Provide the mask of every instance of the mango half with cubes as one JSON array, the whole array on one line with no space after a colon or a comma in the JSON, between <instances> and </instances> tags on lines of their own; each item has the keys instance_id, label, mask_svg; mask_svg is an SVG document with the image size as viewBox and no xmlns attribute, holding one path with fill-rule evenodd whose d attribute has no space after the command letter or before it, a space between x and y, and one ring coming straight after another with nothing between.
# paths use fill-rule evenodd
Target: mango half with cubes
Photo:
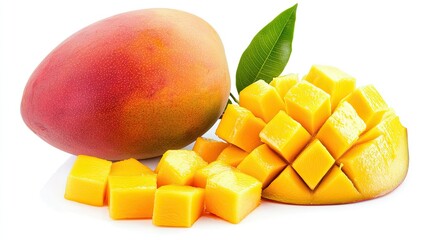
<instances>
[{"instance_id":1,"label":"mango half with cubes","mask_svg":"<svg viewBox=\"0 0 429 240\"><path fill-rule=\"evenodd\" d=\"M296 74L277 77L270 83L260 80L248 86L240 92L239 105L228 105L216 131L217 136L230 144L248 153L236 167L242 172L252 176L261 181L263 185L262 197L279 202L294 204L338 204L356 202L375 198L391 192L405 179L408 169L408 150L407 129L402 125L394 111L390 108L373 85L357 87L355 78L335 67L319 65L314 65L301 81Z\"/></svg>"}]
</instances>

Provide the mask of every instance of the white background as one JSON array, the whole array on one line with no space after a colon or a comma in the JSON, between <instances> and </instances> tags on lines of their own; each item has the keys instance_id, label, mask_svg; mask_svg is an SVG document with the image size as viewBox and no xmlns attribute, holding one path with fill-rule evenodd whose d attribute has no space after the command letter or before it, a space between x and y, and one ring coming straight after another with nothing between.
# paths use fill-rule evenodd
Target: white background
<instances>
[{"instance_id":1,"label":"white background","mask_svg":"<svg viewBox=\"0 0 429 240\"><path fill-rule=\"evenodd\" d=\"M299 1L292 55L284 73L295 72L305 74L312 64L327 64L337 66L357 78L358 85L374 83L390 106L394 108L409 132L410 168L405 182L391 194L375 200L354 204L334 206L295 206L265 202L238 225L234 225L213 217L203 217L190 229L154 227L150 220L114 221L109 218L107 208L91 207L64 200L63 196L65 179L75 157L49 146L31 132L24 124L20 115L20 101L26 81L39 63L54 47L71 34L91 23L114 14L136 9L156 7L178 8L195 14L207 21L216 29L223 40L233 82L239 58L254 35L278 14L295 3L295 1L174 1L44 1L1 1L0 10L1 26L0 43L0 239L50 238L71 239L125 239L168 239L213 239L221 237L263 237L267 238L368 239L408 238L429 239L427 218L429 214L428 191L429 178L428 149L428 81L428 30L429 16L425 1ZM153 167L156 161L149 161Z\"/></svg>"}]
</instances>

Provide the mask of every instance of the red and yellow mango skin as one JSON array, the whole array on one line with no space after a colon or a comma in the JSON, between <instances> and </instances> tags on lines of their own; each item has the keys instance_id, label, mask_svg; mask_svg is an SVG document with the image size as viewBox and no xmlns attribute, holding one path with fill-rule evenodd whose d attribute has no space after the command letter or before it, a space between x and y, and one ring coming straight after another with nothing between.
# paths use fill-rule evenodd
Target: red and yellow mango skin
<instances>
[{"instance_id":1,"label":"red and yellow mango skin","mask_svg":"<svg viewBox=\"0 0 429 240\"><path fill-rule=\"evenodd\" d=\"M218 35L210 25L198 17L181 11L166 9L146 9L120 14L97 22L72 35L52 51L40 64L31 76L24 91L21 107L21 114L28 127L45 141L60 149L73 154L84 154L112 160L131 158L144 159L160 155L168 149L176 149L186 146L204 133L213 125L224 110L230 90L230 80L224 48Z\"/></svg>"}]
</instances>

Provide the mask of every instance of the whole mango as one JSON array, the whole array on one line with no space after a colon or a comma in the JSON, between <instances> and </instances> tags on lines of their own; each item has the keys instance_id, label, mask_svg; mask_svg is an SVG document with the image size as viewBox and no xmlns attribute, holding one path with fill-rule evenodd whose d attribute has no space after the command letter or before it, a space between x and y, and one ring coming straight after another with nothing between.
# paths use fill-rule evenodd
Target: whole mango
<instances>
[{"instance_id":1,"label":"whole mango","mask_svg":"<svg viewBox=\"0 0 429 240\"><path fill-rule=\"evenodd\" d=\"M75 155L84 154L112 160L131 158L143 159L162 155L166 150L181 148L189 144L209 129L221 115L226 105L230 90L230 78L223 44L217 33L207 22L196 16L182 11L169 9L144 9L124 13L107 18L86 27L69 37L53 50L40 64L32 74L24 90L21 106L21 113L24 121L33 132L53 146Z\"/></svg>"}]
</instances>

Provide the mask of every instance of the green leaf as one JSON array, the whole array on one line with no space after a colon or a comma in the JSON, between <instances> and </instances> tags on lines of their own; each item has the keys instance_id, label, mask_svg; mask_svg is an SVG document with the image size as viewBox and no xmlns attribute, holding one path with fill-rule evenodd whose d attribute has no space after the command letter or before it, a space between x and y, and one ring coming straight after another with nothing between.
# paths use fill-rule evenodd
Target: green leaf
<instances>
[{"instance_id":1,"label":"green leaf","mask_svg":"<svg viewBox=\"0 0 429 240\"><path fill-rule=\"evenodd\" d=\"M239 92L252 83L262 79L269 83L275 77L282 73L289 59L292 49L292 44L296 14L297 4L296 4L280 14L262 29L258 32L242 55L240 59L236 74L236 83L237 91Z\"/></svg>"}]
</instances>

